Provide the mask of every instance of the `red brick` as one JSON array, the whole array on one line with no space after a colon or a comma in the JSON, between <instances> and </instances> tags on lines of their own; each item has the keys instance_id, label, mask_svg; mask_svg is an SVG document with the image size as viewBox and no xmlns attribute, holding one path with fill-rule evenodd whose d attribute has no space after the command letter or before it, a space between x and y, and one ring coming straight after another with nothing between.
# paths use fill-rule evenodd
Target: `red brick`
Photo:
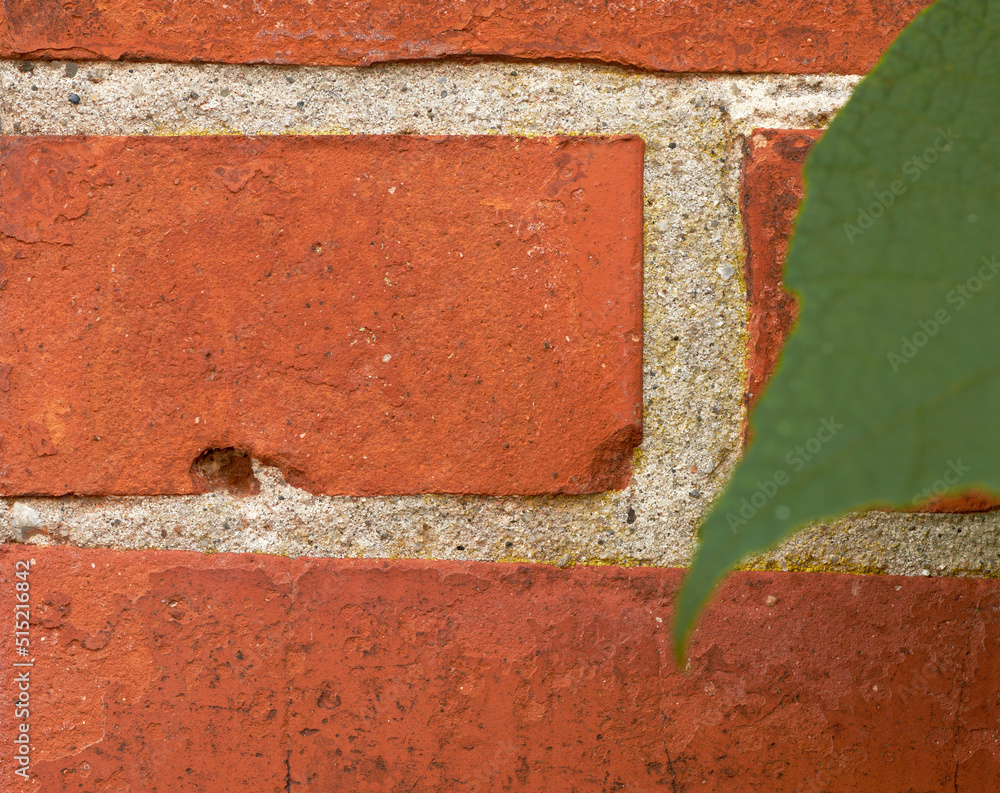
<instances>
[{"instance_id":1,"label":"red brick","mask_svg":"<svg viewBox=\"0 0 1000 793\"><path fill-rule=\"evenodd\" d=\"M626 4L582 0L569 5L545 0L414 0L303 4L300 0L194 0L172 4L154 0L82 0L72 3L41 3L37 0L5 0L0 13L0 55L17 58L112 59L362 66L378 62L464 56L598 61L656 71L695 72L866 73L903 28L930 0L835 0L823 3L812 0L694 0L685 3L644 0Z\"/></svg>"},{"instance_id":2,"label":"red brick","mask_svg":"<svg viewBox=\"0 0 1000 793\"><path fill-rule=\"evenodd\" d=\"M2 383L0 387L0 494L192 494L218 483L246 491L249 461L236 455L194 463L206 449L234 449L282 468L289 482L315 493L583 493L625 487L641 432L643 142L639 138L369 137L6 138L0 141L0 254L6 282L0 297Z\"/></svg>"},{"instance_id":3,"label":"red brick","mask_svg":"<svg viewBox=\"0 0 1000 793\"><path fill-rule=\"evenodd\" d=\"M314 559L6 546L0 553L0 610L10 619L15 560L32 558L30 627L32 785L12 778L13 713L6 708L0 726L3 790L114 791L502 790L841 791L988 791L1000 784L1000 581L790 573L735 573L729 580L695 636L687 671L673 666L670 644L671 608L684 571L669 569L576 568L448 562ZM14 656L8 639L0 651L0 685L11 692Z\"/></svg>"},{"instance_id":4,"label":"red brick","mask_svg":"<svg viewBox=\"0 0 1000 793\"><path fill-rule=\"evenodd\" d=\"M748 303L748 374L745 397L746 405L751 409L773 371L781 349L797 318L798 306L794 296L784 290L783 281L785 258L796 214L803 195L802 169L807 153L821 134L819 130L756 129L745 143L740 195L745 241L745 275ZM937 513L959 513L984 511L1000 508L1000 499L987 493L971 491L960 496L933 499L909 511Z\"/></svg>"},{"instance_id":5,"label":"red brick","mask_svg":"<svg viewBox=\"0 0 1000 793\"><path fill-rule=\"evenodd\" d=\"M773 371L782 346L797 317L798 307L795 297L784 290L783 281L785 258L796 214L803 195L801 172L806 155L821 133L816 130L765 130L757 129L745 143L740 198L744 229L745 251L744 275L747 287L748 309L748 374L745 397L748 408L752 407Z\"/></svg>"}]
</instances>

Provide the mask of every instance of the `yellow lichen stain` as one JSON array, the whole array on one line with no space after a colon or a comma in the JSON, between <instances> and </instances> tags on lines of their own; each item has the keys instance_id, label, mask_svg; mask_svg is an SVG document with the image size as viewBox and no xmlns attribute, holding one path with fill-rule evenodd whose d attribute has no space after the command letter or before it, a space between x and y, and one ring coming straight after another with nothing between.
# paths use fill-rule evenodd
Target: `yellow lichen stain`
<instances>
[{"instance_id":1,"label":"yellow lichen stain","mask_svg":"<svg viewBox=\"0 0 1000 793\"><path fill-rule=\"evenodd\" d=\"M631 463L633 476L639 475L641 474L645 456L643 450L642 443L634 448ZM644 415L644 424L646 423Z\"/></svg>"},{"instance_id":2,"label":"yellow lichen stain","mask_svg":"<svg viewBox=\"0 0 1000 793\"><path fill-rule=\"evenodd\" d=\"M574 563L581 566L592 567L608 567L613 566L627 568L656 566L651 564L650 560L637 557L620 554L617 554L606 557L594 556L588 556Z\"/></svg>"},{"instance_id":3,"label":"yellow lichen stain","mask_svg":"<svg viewBox=\"0 0 1000 793\"><path fill-rule=\"evenodd\" d=\"M866 564L849 560L841 560L837 562L830 562L812 554L796 554L777 559L770 557L753 557L737 565L734 569L741 571L776 571L799 572L835 572L862 575L883 575L888 574L884 565Z\"/></svg>"},{"instance_id":4,"label":"yellow lichen stain","mask_svg":"<svg viewBox=\"0 0 1000 793\"><path fill-rule=\"evenodd\" d=\"M1000 579L1000 570L992 569L975 568L967 566L958 566L950 569L946 572L940 574L951 577L961 577L991 579Z\"/></svg>"},{"instance_id":5,"label":"yellow lichen stain","mask_svg":"<svg viewBox=\"0 0 1000 793\"><path fill-rule=\"evenodd\" d=\"M153 136L169 137L176 136L228 136L245 135L242 131L219 123L211 126L181 125L175 125L163 123L158 123L149 134Z\"/></svg>"},{"instance_id":6,"label":"yellow lichen stain","mask_svg":"<svg viewBox=\"0 0 1000 793\"><path fill-rule=\"evenodd\" d=\"M503 554L487 561L508 564L524 564L556 566L562 569L571 569L577 567L621 567L626 568L651 566L649 561L635 557L618 554L605 557L593 555L581 557L573 557L567 562L562 562L562 556L555 558L549 554L542 558L531 558L515 554Z\"/></svg>"}]
</instances>

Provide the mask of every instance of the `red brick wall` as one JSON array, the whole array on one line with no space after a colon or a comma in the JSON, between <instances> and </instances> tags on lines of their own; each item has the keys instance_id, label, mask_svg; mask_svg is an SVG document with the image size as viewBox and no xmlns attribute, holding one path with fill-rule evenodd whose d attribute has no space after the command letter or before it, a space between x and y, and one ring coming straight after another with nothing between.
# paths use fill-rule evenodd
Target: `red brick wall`
<instances>
[{"instance_id":1,"label":"red brick wall","mask_svg":"<svg viewBox=\"0 0 1000 793\"><path fill-rule=\"evenodd\" d=\"M89 0L71 5L39 4L34 0L7 0L0 15L0 52L8 57L119 58L189 62L362 65L385 61L470 56L528 59L583 59L660 71L690 72L861 73L867 71L902 28L929 3L925 0L843 0L829 4L806 0L752 0L735 3L724 0L697 0L685 3L638 0L628 3L586 0L557 4L540 0L471 0L419 0L305 4L291 0L233 0L225 4L204 0L168 5L152 0Z\"/></svg>"},{"instance_id":2,"label":"red brick wall","mask_svg":"<svg viewBox=\"0 0 1000 793\"><path fill-rule=\"evenodd\" d=\"M627 485L633 448L641 441L642 285L642 140L636 139L419 138L405 136L226 138L16 138L1 144L3 195L23 198L0 213L0 255L5 261L4 315L15 322L4 364L8 425L2 495L196 493L208 487L194 464L208 450L234 448L280 467L290 483L317 494L477 493L490 495L599 492ZM118 250L110 273L102 253L111 238Z\"/></svg>"},{"instance_id":3,"label":"red brick wall","mask_svg":"<svg viewBox=\"0 0 1000 793\"><path fill-rule=\"evenodd\" d=\"M249 457L280 467L289 482L312 495L453 494L569 498L627 487L643 432L643 142L638 137L62 137L0 138L0 496L13 498L192 494L223 487L240 496L257 489ZM5 791L564 791L990 791L999 785L1000 591L995 580L768 572L734 574L704 619L683 671L671 660L669 628L681 570L415 560L360 560L8 545L0 546L0 687L0 788ZM6 0L0 13L0 54L7 58L341 65L448 58L571 59L672 73L863 74L925 2L705 1L397 3L202 2ZM797 310L781 283L784 252L801 195L800 169L817 130L756 130L744 144L741 204L746 243L748 408L766 384ZM976 494L923 507L940 512L992 509L998 503ZM435 519L415 505L414 523Z\"/></svg>"},{"instance_id":4,"label":"red brick wall","mask_svg":"<svg viewBox=\"0 0 1000 793\"><path fill-rule=\"evenodd\" d=\"M16 560L35 559L30 578L34 592L32 720L34 784L13 781L9 790L323 791L345 787L367 790L795 790L849 791L991 789L977 784L1000 774L991 739L999 697L1000 593L990 580L742 572L730 579L694 641L687 669L678 671L671 658L669 623L682 571L667 569L580 569L450 562L282 559L271 557L60 549L8 549L1 554L4 612L11 612L10 575ZM14 753L9 729L0 742L5 759ZM8 691L15 672L5 665L1 682Z\"/></svg>"}]
</instances>

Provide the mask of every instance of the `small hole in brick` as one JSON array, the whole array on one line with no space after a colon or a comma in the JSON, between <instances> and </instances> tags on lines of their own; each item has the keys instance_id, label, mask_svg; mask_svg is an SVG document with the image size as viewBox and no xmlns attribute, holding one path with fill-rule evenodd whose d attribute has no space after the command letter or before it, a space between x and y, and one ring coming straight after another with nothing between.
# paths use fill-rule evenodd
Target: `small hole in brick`
<instances>
[{"instance_id":1,"label":"small hole in brick","mask_svg":"<svg viewBox=\"0 0 1000 793\"><path fill-rule=\"evenodd\" d=\"M254 475L251 458L246 452L230 447L204 450L193 462L190 471L192 479L201 492L226 490L235 495L253 495L259 492L260 484Z\"/></svg>"}]
</instances>

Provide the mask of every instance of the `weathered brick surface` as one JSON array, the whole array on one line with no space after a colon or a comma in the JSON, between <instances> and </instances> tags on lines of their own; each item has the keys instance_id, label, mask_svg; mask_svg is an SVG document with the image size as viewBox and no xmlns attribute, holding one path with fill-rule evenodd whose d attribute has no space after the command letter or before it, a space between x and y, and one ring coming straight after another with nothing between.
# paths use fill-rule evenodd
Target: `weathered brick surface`
<instances>
[{"instance_id":1,"label":"weathered brick surface","mask_svg":"<svg viewBox=\"0 0 1000 793\"><path fill-rule=\"evenodd\" d=\"M784 290L783 280L785 257L796 214L803 195L801 172L807 154L821 133L817 130L765 130L757 129L745 143L740 198L744 226L745 254L744 272L748 302L748 375L745 395L748 407L752 407L773 371L782 346L797 317L798 307L795 297Z\"/></svg>"},{"instance_id":2,"label":"weathered brick surface","mask_svg":"<svg viewBox=\"0 0 1000 793\"><path fill-rule=\"evenodd\" d=\"M632 450L641 438L642 284L642 142L639 138L369 137L8 138L0 140L0 331L0 493L186 494L210 488L213 475L236 489L251 488L249 461L230 452L199 460L205 450L233 449L281 467L290 483L316 493L583 493L623 487L630 477Z\"/></svg>"},{"instance_id":3,"label":"weathered brick surface","mask_svg":"<svg viewBox=\"0 0 1000 793\"><path fill-rule=\"evenodd\" d=\"M327 65L364 65L377 62L460 56L495 56L524 59L563 58L592 60L654 70L693 72L864 73L928 0L837 0L823 3L812 0L696 0L684 3L644 0L623 4L601 0L577 0L571 4L540 0L426 0L304 3L297 0L194 0L170 4L157 0L82 0L72 3L6 0L0 11L0 52L4 57L78 59L96 58Z\"/></svg>"},{"instance_id":4,"label":"weathered brick surface","mask_svg":"<svg viewBox=\"0 0 1000 793\"><path fill-rule=\"evenodd\" d=\"M740 199L744 227L746 256L744 269L748 301L748 374L745 399L750 410L773 372L782 347L797 317L798 307L795 297L784 290L783 279L785 258L797 211L803 196L802 169L807 154L821 133L816 130L756 129L745 143ZM932 499L913 511L941 513L977 512L1000 508L1000 499L985 493L973 491L965 495Z\"/></svg>"},{"instance_id":5,"label":"weathered brick surface","mask_svg":"<svg viewBox=\"0 0 1000 793\"><path fill-rule=\"evenodd\" d=\"M740 572L727 582L696 636L687 672L677 671L669 653L671 606L681 581L681 570L593 568L562 571L546 566L410 561L359 561L7 546L0 550L0 609L11 615L15 561L31 559L31 784L12 777L12 736L18 722L6 707L0 726L2 790L59 791L327 791L331 790L702 791L988 791L1000 784L1000 583L992 580ZM6 637L0 654L3 691L11 691L13 648Z\"/></svg>"}]
</instances>

